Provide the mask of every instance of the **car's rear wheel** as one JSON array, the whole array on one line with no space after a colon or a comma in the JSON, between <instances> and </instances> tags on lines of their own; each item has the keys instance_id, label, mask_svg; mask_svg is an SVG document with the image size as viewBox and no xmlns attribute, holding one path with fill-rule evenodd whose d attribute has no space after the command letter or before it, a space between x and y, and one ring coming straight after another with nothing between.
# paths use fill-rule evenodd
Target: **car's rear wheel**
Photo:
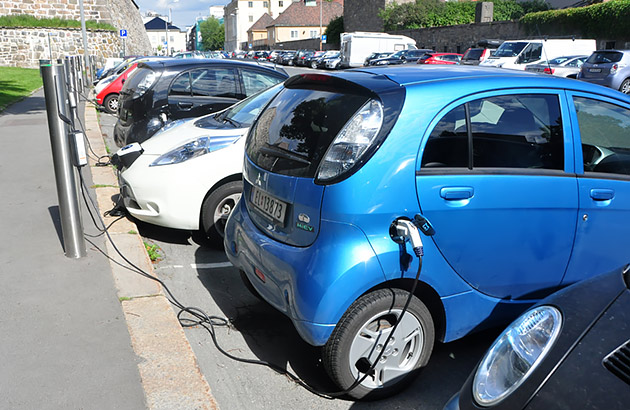
<instances>
[{"instance_id":1,"label":"car's rear wheel","mask_svg":"<svg viewBox=\"0 0 630 410\"><path fill-rule=\"evenodd\" d=\"M426 365L433 349L435 334L433 320L427 308L417 297L413 296L409 305L389 343L384 346L386 340L400 315L408 297L408 293L398 289L381 289L364 295L354 302L341 318L323 350L323 363L331 378L345 391L368 372L368 376L347 395L356 399L378 399L392 394L407 386L421 367ZM371 363L383 352L374 369L370 371Z\"/></svg>"},{"instance_id":2,"label":"car's rear wheel","mask_svg":"<svg viewBox=\"0 0 630 410\"><path fill-rule=\"evenodd\" d=\"M311 61L311 68L315 69L317 68L317 64L314 60L312 63Z\"/></svg>"},{"instance_id":3,"label":"car's rear wheel","mask_svg":"<svg viewBox=\"0 0 630 410\"><path fill-rule=\"evenodd\" d=\"M217 188L204 200L201 211L201 216L202 228L210 243L218 247L222 246L226 223L229 216L235 207L241 196L243 186L242 181L231 181Z\"/></svg>"},{"instance_id":4,"label":"car's rear wheel","mask_svg":"<svg viewBox=\"0 0 630 410\"><path fill-rule=\"evenodd\" d=\"M118 110L119 100L119 95L117 94L109 94L104 100L103 105L106 111L111 114L116 114Z\"/></svg>"},{"instance_id":5,"label":"car's rear wheel","mask_svg":"<svg viewBox=\"0 0 630 410\"><path fill-rule=\"evenodd\" d=\"M626 78L622 83L619 90L620 91L625 94L630 94L630 78Z\"/></svg>"}]
</instances>

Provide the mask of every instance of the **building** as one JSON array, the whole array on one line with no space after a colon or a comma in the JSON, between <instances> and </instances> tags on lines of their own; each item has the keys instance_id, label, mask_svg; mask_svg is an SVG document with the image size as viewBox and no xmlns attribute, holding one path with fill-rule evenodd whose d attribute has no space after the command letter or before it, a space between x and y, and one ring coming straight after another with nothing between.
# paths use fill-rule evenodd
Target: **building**
<instances>
[{"instance_id":1,"label":"building","mask_svg":"<svg viewBox=\"0 0 630 410\"><path fill-rule=\"evenodd\" d=\"M269 48L273 48L276 43L291 41L319 38L324 32L329 22L334 19L344 14L344 0L335 0L331 1L317 0L306 3L300 1L294 2L267 27L267 40Z\"/></svg>"},{"instance_id":2,"label":"building","mask_svg":"<svg viewBox=\"0 0 630 410\"><path fill-rule=\"evenodd\" d=\"M219 22L223 24L224 22L224 7L226 6L210 6L209 10L210 14L210 17L213 17L220 21Z\"/></svg>"},{"instance_id":3,"label":"building","mask_svg":"<svg viewBox=\"0 0 630 410\"><path fill-rule=\"evenodd\" d=\"M256 48L267 45L267 35L268 37L267 27L272 24L274 20L268 13L264 13L249 29L247 32L248 34L248 44L253 44L253 47Z\"/></svg>"},{"instance_id":4,"label":"building","mask_svg":"<svg viewBox=\"0 0 630 410\"><path fill-rule=\"evenodd\" d=\"M182 31L178 27L168 23L168 29L166 20L158 16L147 21L144 26L153 50L153 54L158 55L167 55L166 47L168 46L169 51L168 55L172 55L178 52L186 51L187 47L187 36L186 31Z\"/></svg>"},{"instance_id":5,"label":"building","mask_svg":"<svg viewBox=\"0 0 630 410\"><path fill-rule=\"evenodd\" d=\"M224 9L225 43L225 50L232 51L246 50L251 49L248 39L248 30L253 24L259 20L262 15L266 13L275 19L294 2L300 2L303 0L232 0Z\"/></svg>"}]
</instances>

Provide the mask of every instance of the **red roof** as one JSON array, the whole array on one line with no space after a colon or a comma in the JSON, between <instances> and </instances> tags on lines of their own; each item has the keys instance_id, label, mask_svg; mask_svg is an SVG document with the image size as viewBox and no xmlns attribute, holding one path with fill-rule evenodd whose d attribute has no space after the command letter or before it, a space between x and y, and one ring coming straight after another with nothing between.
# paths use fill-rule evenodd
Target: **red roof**
<instances>
[{"instance_id":1,"label":"red roof","mask_svg":"<svg viewBox=\"0 0 630 410\"><path fill-rule=\"evenodd\" d=\"M264 13L248 30L248 32L253 31L266 31L266 27L270 26L273 22L274 20L268 13Z\"/></svg>"},{"instance_id":2,"label":"red roof","mask_svg":"<svg viewBox=\"0 0 630 410\"><path fill-rule=\"evenodd\" d=\"M322 12L321 24L326 27L330 21L342 15L343 15L343 0L335 0L330 2L323 0L315 0L316 6L306 6L304 1L294 2L271 23L267 26L287 26L291 27L296 26L301 26L312 27L320 25L320 7Z\"/></svg>"}]
</instances>

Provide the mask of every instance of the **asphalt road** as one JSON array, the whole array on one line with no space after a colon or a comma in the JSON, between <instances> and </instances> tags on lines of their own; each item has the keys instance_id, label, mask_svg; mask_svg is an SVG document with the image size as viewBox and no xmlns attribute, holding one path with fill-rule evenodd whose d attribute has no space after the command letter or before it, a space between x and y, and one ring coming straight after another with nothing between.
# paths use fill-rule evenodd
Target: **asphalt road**
<instances>
[{"instance_id":1,"label":"asphalt road","mask_svg":"<svg viewBox=\"0 0 630 410\"><path fill-rule=\"evenodd\" d=\"M215 328L216 338L223 349L234 356L270 362L299 376L306 384L318 390L334 391L335 387L328 378L321 364L319 350L302 341L288 318L251 294L243 284L237 270L229 264L223 250L208 247L197 233L161 228L136 221L141 234L148 243L157 244L161 249L163 258L154 265L156 272L183 305L201 308L209 315L227 318L231 326ZM476 363L497 335L497 331L489 331L446 344L436 344L433 355L428 365L408 389L393 397L376 402L356 402L340 399L332 400L315 395L268 367L238 362L223 355L214 345L209 332L201 327L184 329L195 353L202 371L210 385L214 396L221 409L350 409L440 409L461 386ZM115 117L101 112L100 117L101 127L109 147L113 152L117 148L111 139ZM286 67L289 74L310 70Z\"/></svg>"}]
</instances>

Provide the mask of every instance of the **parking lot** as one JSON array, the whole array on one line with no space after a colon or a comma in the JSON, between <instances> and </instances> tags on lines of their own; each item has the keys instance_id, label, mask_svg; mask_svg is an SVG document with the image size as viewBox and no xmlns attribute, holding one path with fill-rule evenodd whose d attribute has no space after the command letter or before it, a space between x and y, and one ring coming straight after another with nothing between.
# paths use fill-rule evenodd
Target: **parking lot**
<instances>
[{"instance_id":1,"label":"parking lot","mask_svg":"<svg viewBox=\"0 0 630 410\"><path fill-rule=\"evenodd\" d=\"M238 270L231 266L222 250L209 247L198 233L162 228L136 221L142 236L148 244L157 244L162 258L154 264L155 272L169 287L182 304L200 308L209 315L229 318L230 328L216 327L217 339L222 348L234 356L270 362L295 374L316 390L327 392L334 391L335 387L321 366L319 349L309 345L301 339L288 318L250 293L241 280ZM237 362L221 354L213 344L211 336L205 328L197 327L184 330L197 357L201 370L211 386L212 392L221 408L234 409L255 408L259 409L328 408L332 409L361 408L397 409L401 408L440 409L460 387L480 357L494 339L498 331L489 331L446 344L436 344L435 351L428 366L407 390L393 397L379 402L355 402L338 399L332 400L313 394L272 369L262 366ZM100 112L100 121L103 134L111 151L115 153L116 147L111 138L116 117ZM289 75L310 69L286 68Z\"/></svg>"}]
</instances>

